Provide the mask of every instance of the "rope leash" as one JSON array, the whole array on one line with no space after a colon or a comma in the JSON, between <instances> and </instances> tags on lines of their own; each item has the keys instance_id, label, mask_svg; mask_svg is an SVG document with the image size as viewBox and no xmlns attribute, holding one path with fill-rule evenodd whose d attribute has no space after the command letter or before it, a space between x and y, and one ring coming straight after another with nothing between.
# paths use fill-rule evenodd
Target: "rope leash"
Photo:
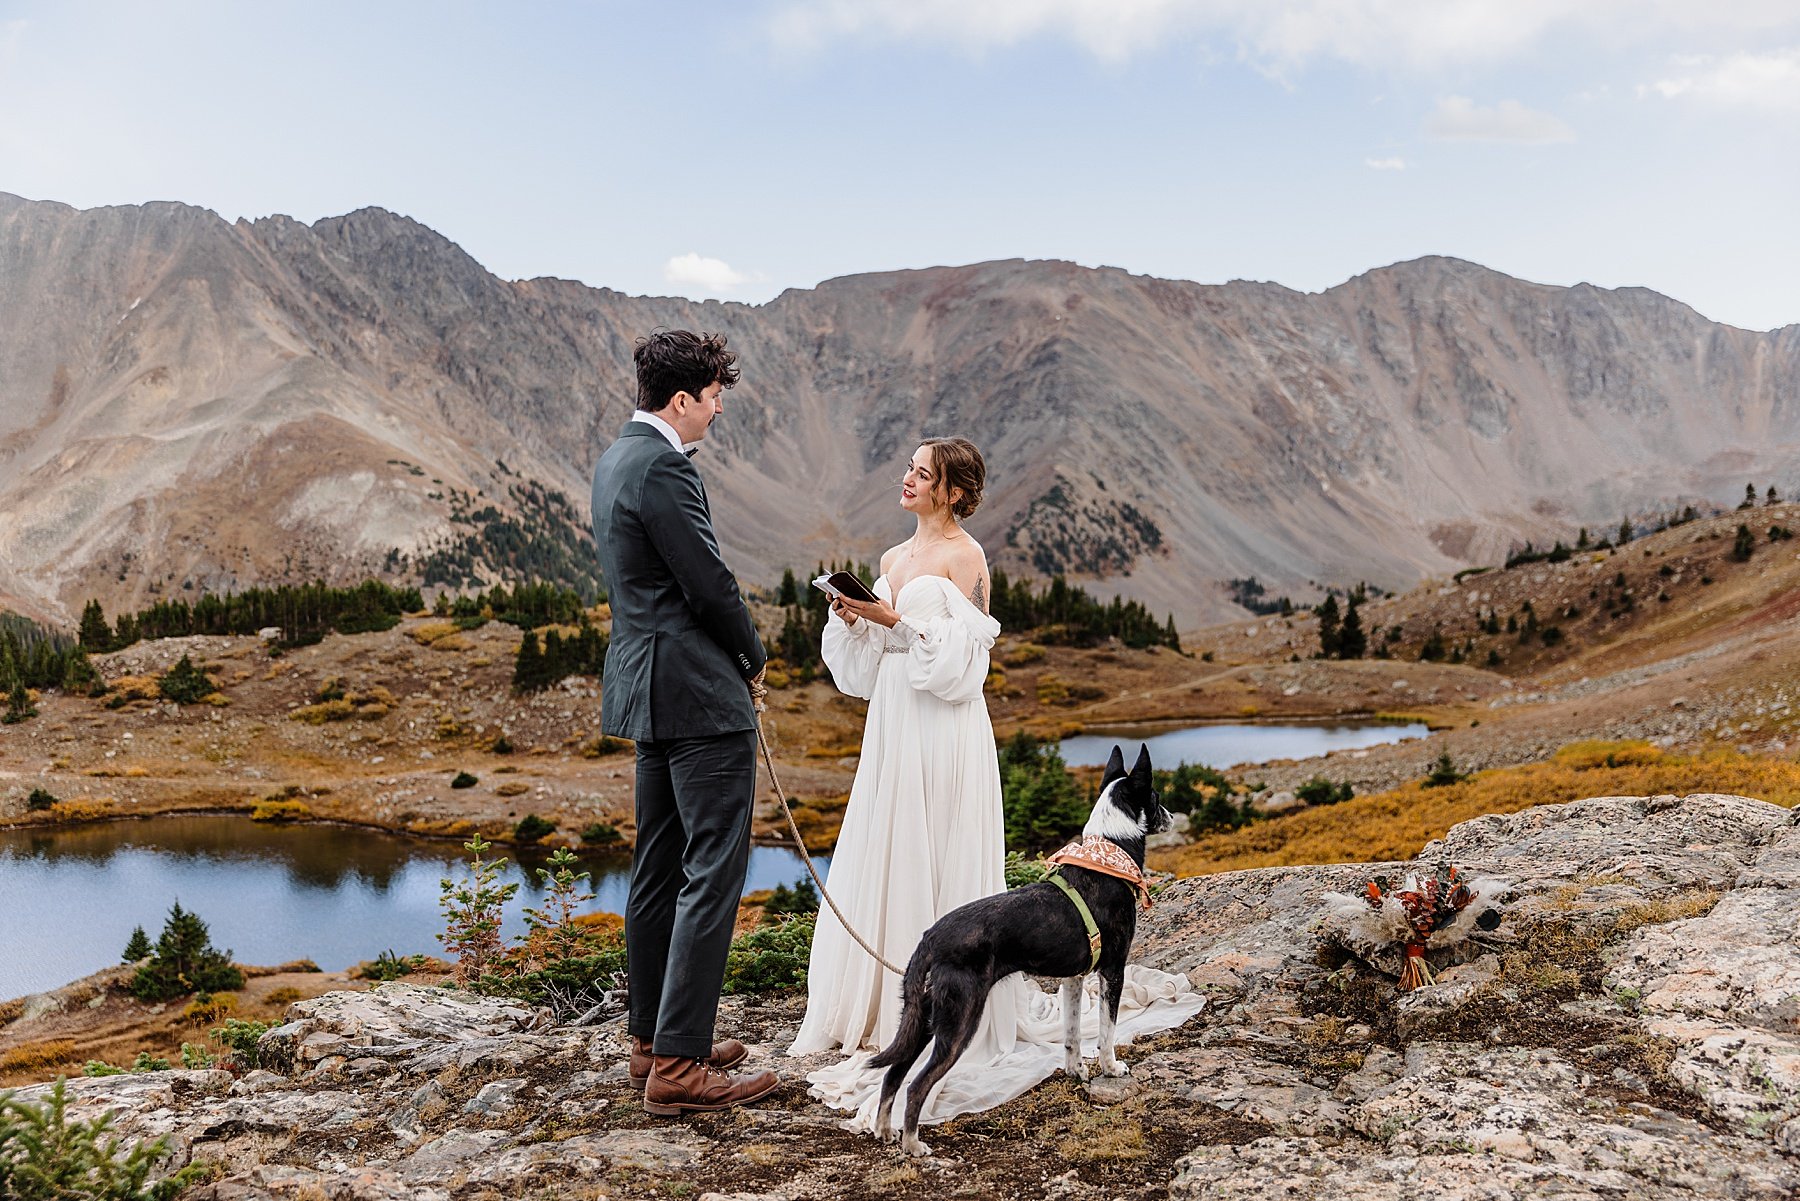
<instances>
[{"instance_id":1,"label":"rope leash","mask_svg":"<svg viewBox=\"0 0 1800 1201\"><path fill-rule=\"evenodd\" d=\"M774 790L787 821L788 827L821 897L854 941L881 966L898 977L904 972L882 957L851 925L828 891L807 849L793 816L788 798L780 782L759 712L756 718L756 729L759 746Z\"/></svg>"}]
</instances>

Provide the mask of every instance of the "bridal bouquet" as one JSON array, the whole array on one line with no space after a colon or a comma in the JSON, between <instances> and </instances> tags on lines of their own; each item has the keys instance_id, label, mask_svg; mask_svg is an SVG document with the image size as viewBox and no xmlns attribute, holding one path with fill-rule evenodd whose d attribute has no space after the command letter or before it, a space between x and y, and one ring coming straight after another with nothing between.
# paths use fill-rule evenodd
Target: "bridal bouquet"
<instances>
[{"instance_id":1,"label":"bridal bouquet","mask_svg":"<svg viewBox=\"0 0 1800 1201\"><path fill-rule=\"evenodd\" d=\"M1390 951L1397 947L1403 953L1398 988L1405 992L1435 982L1426 955L1428 950L1447 949L1466 942L1475 932L1495 930L1500 920L1499 900L1507 886L1500 881L1487 879L1464 880L1455 866L1441 864L1434 873L1410 873L1396 890L1385 876L1367 881L1360 897L1337 893L1326 894L1328 933L1360 953Z\"/></svg>"}]
</instances>

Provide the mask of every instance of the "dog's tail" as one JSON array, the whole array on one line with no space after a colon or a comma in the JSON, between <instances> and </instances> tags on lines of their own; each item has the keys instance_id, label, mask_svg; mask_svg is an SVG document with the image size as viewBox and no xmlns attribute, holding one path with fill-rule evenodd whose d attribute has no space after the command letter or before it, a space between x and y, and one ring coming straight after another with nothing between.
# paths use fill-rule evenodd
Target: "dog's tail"
<instances>
[{"instance_id":1,"label":"dog's tail","mask_svg":"<svg viewBox=\"0 0 1800 1201\"><path fill-rule=\"evenodd\" d=\"M869 1060L866 1066L883 1068L902 1063L911 1065L929 1039L931 1026L931 1006L927 984L929 956L926 952L926 946L923 941L909 962L902 983L902 1016L895 1038L888 1046Z\"/></svg>"}]
</instances>

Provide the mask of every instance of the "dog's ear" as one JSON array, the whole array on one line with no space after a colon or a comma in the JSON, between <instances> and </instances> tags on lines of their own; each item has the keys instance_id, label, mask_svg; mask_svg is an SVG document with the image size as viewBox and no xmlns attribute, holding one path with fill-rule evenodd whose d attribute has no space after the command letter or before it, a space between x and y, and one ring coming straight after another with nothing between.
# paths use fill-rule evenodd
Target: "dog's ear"
<instances>
[{"instance_id":1,"label":"dog's ear","mask_svg":"<svg viewBox=\"0 0 1800 1201\"><path fill-rule=\"evenodd\" d=\"M1105 769L1104 778L1109 780L1125 775L1122 748L1116 743L1113 748Z\"/></svg>"},{"instance_id":2,"label":"dog's ear","mask_svg":"<svg viewBox=\"0 0 1800 1201\"><path fill-rule=\"evenodd\" d=\"M1150 782L1152 774L1152 767L1149 752L1146 744L1140 744L1140 752L1131 773L1132 777L1141 781L1146 784Z\"/></svg>"}]
</instances>

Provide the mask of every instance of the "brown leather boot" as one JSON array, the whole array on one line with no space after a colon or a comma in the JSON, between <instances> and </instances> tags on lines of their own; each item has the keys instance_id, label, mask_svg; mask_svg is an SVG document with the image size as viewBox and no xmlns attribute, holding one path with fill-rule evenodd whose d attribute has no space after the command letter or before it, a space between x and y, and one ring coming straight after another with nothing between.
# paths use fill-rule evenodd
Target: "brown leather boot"
<instances>
[{"instance_id":1,"label":"brown leather boot","mask_svg":"<svg viewBox=\"0 0 1800 1201\"><path fill-rule=\"evenodd\" d=\"M632 1035L628 1075L631 1086L641 1091L645 1089L652 1068L653 1052L651 1042ZM726 1039L713 1045L711 1055L704 1061L708 1067L727 1073L745 1061L748 1055L748 1048L737 1039Z\"/></svg>"},{"instance_id":2,"label":"brown leather boot","mask_svg":"<svg viewBox=\"0 0 1800 1201\"><path fill-rule=\"evenodd\" d=\"M653 1056L652 1067L643 1100L645 1112L663 1116L677 1116L684 1112L716 1111L758 1100L774 1090L780 1082L773 1072L765 1071L751 1075L733 1076L709 1067L706 1061L687 1057Z\"/></svg>"}]
</instances>

